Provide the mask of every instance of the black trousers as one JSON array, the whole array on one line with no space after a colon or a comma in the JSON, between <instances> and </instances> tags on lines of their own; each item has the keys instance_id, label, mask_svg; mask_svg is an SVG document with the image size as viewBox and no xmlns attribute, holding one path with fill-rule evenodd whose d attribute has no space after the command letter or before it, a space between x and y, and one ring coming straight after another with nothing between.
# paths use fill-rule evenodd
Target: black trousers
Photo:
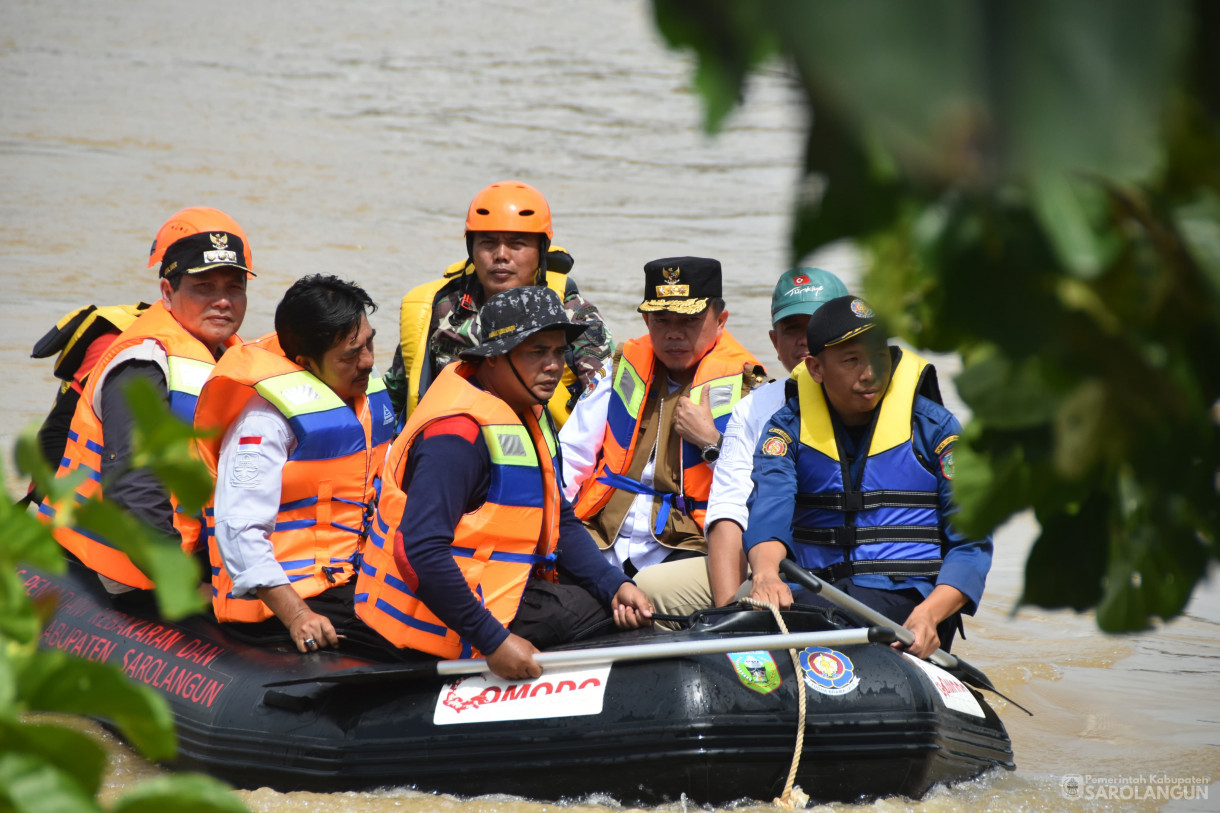
<instances>
[{"instance_id":1,"label":"black trousers","mask_svg":"<svg viewBox=\"0 0 1220 813\"><path fill-rule=\"evenodd\" d=\"M354 604L355 577L345 584L331 588L321 594L303 600L312 611L329 619L341 638L339 650L383 657L388 651L394 649L379 635L355 615ZM250 623L233 622L221 625L227 634L247 644L263 647L283 646L296 649L286 626L276 617L262 622Z\"/></svg>"},{"instance_id":2,"label":"black trousers","mask_svg":"<svg viewBox=\"0 0 1220 813\"><path fill-rule=\"evenodd\" d=\"M899 625L903 624L915 606L923 601L923 596L917 589L889 590L864 587L855 584L850 577L835 582L833 586L889 618ZM956 634L961 627L961 613L955 613L936 627L942 650L949 652ZM794 593L794 602L821 607L836 607L833 603L800 587Z\"/></svg>"},{"instance_id":3,"label":"black trousers","mask_svg":"<svg viewBox=\"0 0 1220 813\"><path fill-rule=\"evenodd\" d=\"M528 583L515 619L509 626L509 631L526 639L541 650L575 640L597 631L614 629L610 609L584 588L571 584L556 584L536 577Z\"/></svg>"}]
</instances>

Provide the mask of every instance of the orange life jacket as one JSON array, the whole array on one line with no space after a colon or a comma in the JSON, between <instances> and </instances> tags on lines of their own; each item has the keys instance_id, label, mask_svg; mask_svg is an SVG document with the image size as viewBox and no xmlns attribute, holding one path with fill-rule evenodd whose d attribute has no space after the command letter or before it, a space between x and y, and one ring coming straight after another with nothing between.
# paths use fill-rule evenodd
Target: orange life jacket
<instances>
[{"instance_id":1,"label":"orange life jacket","mask_svg":"<svg viewBox=\"0 0 1220 813\"><path fill-rule=\"evenodd\" d=\"M537 407L523 420L503 401L468 382L476 367L456 362L444 368L411 415L404 430L392 446L383 471L381 494L370 542L365 549L356 588L355 604L358 617L392 643L447 658L472 656L477 653L418 599L394 560L393 546L402 544L400 525L409 509L402 483L412 442L431 422L463 414L478 422L491 458L490 484L485 504L463 516L454 531L452 553L474 596L506 627L515 618L527 581L536 568L552 569L559 530L560 491L555 474L556 440L544 423L540 424L541 407Z\"/></svg>"},{"instance_id":2,"label":"orange life jacket","mask_svg":"<svg viewBox=\"0 0 1220 813\"><path fill-rule=\"evenodd\" d=\"M186 423L192 422L200 389L216 363L213 353L176 321L160 301L152 305L119 336L98 361L83 392L72 420L67 444L56 477L63 477L79 469L89 473L74 492L78 503L101 493L101 454L105 444L101 419L95 411L100 399L100 389L111 369L127 360L148 358L138 348L146 342L156 342L167 357L166 378L171 411ZM76 527L60 526L53 531L57 541L95 572L128 586L144 589L153 588L151 580L131 562L128 556L106 539ZM185 514L171 495L174 527L180 533L182 550L192 553L200 547L200 519ZM58 510L45 499L38 510L43 517L53 519ZM225 345L231 347L240 343L235 335Z\"/></svg>"},{"instance_id":3,"label":"orange life jacket","mask_svg":"<svg viewBox=\"0 0 1220 813\"><path fill-rule=\"evenodd\" d=\"M287 419L297 442L282 471L281 502L271 538L274 554L297 594L306 599L352 579L360 545L367 536L381 465L396 423L381 376L371 375L366 395L359 398L352 408L310 372L284 357L275 333L227 352L202 389L196 416L197 424L220 427L220 432L199 442L200 454L216 478L221 444L228 429L255 393L268 401ZM217 619L223 622L258 622L274 617L270 609L255 596L233 596L233 580L226 570L215 540L214 497L205 509L207 543L212 570L213 606Z\"/></svg>"},{"instance_id":4,"label":"orange life jacket","mask_svg":"<svg viewBox=\"0 0 1220 813\"><path fill-rule=\"evenodd\" d=\"M613 375L613 383L607 411L607 424L597 462L591 474L581 486L573 509L582 520L593 516L605 506L616 488L640 489L635 493L654 493L628 476L639 435L640 420L651 388L656 386L656 360L648 334L625 342ZM697 404L708 398L715 426L723 434L733 407L743 396L743 372L760 363L725 330L707 355L700 360L691 384L690 397ZM712 481L712 469L702 458L701 449L682 440L681 465L681 488L682 506L702 528ZM655 495L672 500L679 495ZM606 476L612 483L599 481ZM660 431L670 431L670 427L662 427Z\"/></svg>"}]
</instances>

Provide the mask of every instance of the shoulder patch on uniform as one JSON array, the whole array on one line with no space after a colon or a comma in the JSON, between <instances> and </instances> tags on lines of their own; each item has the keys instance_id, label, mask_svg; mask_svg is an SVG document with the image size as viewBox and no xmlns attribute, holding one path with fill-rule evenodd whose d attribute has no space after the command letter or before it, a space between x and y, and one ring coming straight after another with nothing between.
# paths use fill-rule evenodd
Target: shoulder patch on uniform
<instances>
[{"instance_id":1,"label":"shoulder patch on uniform","mask_svg":"<svg viewBox=\"0 0 1220 813\"><path fill-rule=\"evenodd\" d=\"M955 434L946 437L935 447L934 454L939 455L948 446L954 443L959 439L959 435Z\"/></svg>"},{"instance_id":2,"label":"shoulder patch on uniform","mask_svg":"<svg viewBox=\"0 0 1220 813\"><path fill-rule=\"evenodd\" d=\"M761 454L772 456L785 456L788 448L788 443L776 436L772 436L764 440L760 447Z\"/></svg>"},{"instance_id":3,"label":"shoulder patch on uniform","mask_svg":"<svg viewBox=\"0 0 1220 813\"><path fill-rule=\"evenodd\" d=\"M954 449L950 448L940 456L940 465L943 476L948 480L953 480L955 471L954 458Z\"/></svg>"},{"instance_id":4,"label":"shoulder patch on uniform","mask_svg":"<svg viewBox=\"0 0 1220 813\"><path fill-rule=\"evenodd\" d=\"M592 392L594 392L602 380L609 377L603 367L592 379L581 394L578 400L584 401Z\"/></svg>"},{"instance_id":5,"label":"shoulder patch on uniform","mask_svg":"<svg viewBox=\"0 0 1220 813\"><path fill-rule=\"evenodd\" d=\"M479 424L472 418L463 414L442 418L427 425L422 432L422 438L427 439L439 436L457 436L473 444L480 431Z\"/></svg>"},{"instance_id":6,"label":"shoulder patch on uniform","mask_svg":"<svg viewBox=\"0 0 1220 813\"><path fill-rule=\"evenodd\" d=\"M785 443L792 443L792 437L783 430L777 427L768 427L768 434L776 436L781 439Z\"/></svg>"},{"instance_id":7,"label":"shoulder patch on uniform","mask_svg":"<svg viewBox=\"0 0 1220 813\"><path fill-rule=\"evenodd\" d=\"M247 441L257 440L261 443L261 438L256 439L242 438L242 443L237 452L232 459L232 467L229 473L228 482L231 487L252 489L258 487L261 479L261 465L263 458L256 443Z\"/></svg>"}]
</instances>

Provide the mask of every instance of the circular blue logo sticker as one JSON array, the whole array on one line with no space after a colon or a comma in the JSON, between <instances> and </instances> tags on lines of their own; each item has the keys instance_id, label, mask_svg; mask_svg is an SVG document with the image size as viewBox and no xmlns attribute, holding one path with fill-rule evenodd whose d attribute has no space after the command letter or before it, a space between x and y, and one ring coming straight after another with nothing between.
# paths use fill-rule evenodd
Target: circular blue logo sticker
<instances>
[{"instance_id":1,"label":"circular blue logo sticker","mask_svg":"<svg viewBox=\"0 0 1220 813\"><path fill-rule=\"evenodd\" d=\"M805 683L812 689L826 695L841 695L852 691L859 683L859 677L855 674L853 662L843 653L823 647L808 647L799 655L799 661L804 677Z\"/></svg>"}]
</instances>

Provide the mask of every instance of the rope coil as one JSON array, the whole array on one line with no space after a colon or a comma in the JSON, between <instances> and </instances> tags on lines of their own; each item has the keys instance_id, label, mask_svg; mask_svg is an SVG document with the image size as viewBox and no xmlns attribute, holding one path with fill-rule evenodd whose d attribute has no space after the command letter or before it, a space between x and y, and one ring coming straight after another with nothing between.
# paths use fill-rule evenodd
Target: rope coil
<instances>
[{"instance_id":1,"label":"rope coil","mask_svg":"<svg viewBox=\"0 0 1220 813\"><path fill-rule=\"evenodd\" d=\"M806 715L806 697L804 681L800 676L799 656L795 649L789 649L797 680L798 706L798 716L796 737L793 757L787 778L781 796L773 799L773 804L784 809L803 809L808 805L809 797L800 787L794 784L803 750ZM745 604L769 610L772 614L781 632L786 635L789 631L778 608L774 604L757 600L750 597L745 597L739 600Z\"/></svg>"}]
</instances>

